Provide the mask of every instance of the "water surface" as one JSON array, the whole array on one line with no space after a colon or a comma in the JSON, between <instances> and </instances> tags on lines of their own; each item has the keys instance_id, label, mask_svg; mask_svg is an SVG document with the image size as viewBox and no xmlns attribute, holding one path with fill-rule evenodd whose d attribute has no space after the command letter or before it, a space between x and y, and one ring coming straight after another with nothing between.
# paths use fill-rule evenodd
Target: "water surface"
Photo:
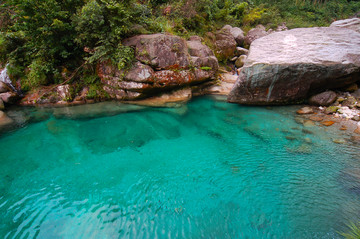
<instances>
[{"instance_id":1,"label":"water surface","mask_svg":"<svg viewBox=\"0 0 360 239\"><path fill-rule=\"evenodd\" d=\"M39 119L13 132L4 134L0 138L0 238L339 238L337 232L346 230L346 222L360 220L360 168L359 145L350 142L335 144L332 139L347 138L331 128L317 127L304 127L294 114L295 107L246 107L206 98L198 98L180 108L175 109L130 107L127 111L113 103L103 103L100 107L106 114L97 110L95 105L89 108L66 108L51 110L27 110L25 117Z\"/></svg>"}]
</instances>

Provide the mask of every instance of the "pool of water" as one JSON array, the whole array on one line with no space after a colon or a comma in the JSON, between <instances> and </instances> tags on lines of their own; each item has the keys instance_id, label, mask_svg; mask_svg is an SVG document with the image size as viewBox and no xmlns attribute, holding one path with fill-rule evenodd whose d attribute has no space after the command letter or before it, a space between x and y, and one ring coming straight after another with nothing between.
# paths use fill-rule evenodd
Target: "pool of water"
<instances>
[{"instance_id":1,"label":"pool of water","mask_svg":"<svg viewBox=\"0 0 360 239\"><path fill-rule=\"evenodd\" d=\"M129 106L125 107L116 103L102 103L98 105L56 109L28 109L24 117L38 119L15 131L0 136L0 238L339 238L338 232L345 231L347 222L360 220L360 146L354 143L336 144L332 140L346 137L330 127L305 127L294 113L297 107L246 107L208 98L197 98L183 107L172 109Z\"/></svg>"}]
</instances>

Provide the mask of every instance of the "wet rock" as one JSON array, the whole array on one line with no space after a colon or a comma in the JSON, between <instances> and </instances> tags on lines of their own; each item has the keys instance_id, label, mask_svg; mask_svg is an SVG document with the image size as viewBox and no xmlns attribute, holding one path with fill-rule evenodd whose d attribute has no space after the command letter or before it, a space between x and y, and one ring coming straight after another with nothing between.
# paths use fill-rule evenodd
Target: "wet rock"
<instances>
[{"instance_id":1,"label":"wet rock","mask_svg":"<svg viewBox=\"0 0 360 239\"><path fill-rule=\"evenodd\" d=\"M313 132L307 129L302 129L302 132L306 134L313 134Z\"/></svg>"},{"instance_id":2,"label":"wet rock","mask_svg":"<svg viewBox=\"0 0 360 239\"><path fill-rule=\"evenodd\" d=\"M91 104L87 104L75 106L59 107L53 109L53 115L57 118L83 119L94 118L99 117L117 115L115 114L130 112L138 111L144 109L144 107L136 105L129 104L125 104L118 102L101 102L99 103Z\"/></svg>"},{"instance_id":3,"label":"wet rock","mask_svg":"<svg viewBox=\"0 0 360 239\"><path fill-rule=\"evenodd\" d=\"M342 139L332 139L333 142L338 144L342 144L346 143L346 140Z\"/></svg>"},{"instance_id":4,"label":"wet rock","mask_svg":"<svg viewBox=\"0 0 360 239\"><path fill-rule=\"evenodd\" d=\"M310 116L309 119L313 121L318 122L323 120L323 117L316 115L312 115L314 116Z\"/></svg>"},{"instance_id":5,"label":"wet rock","mask_svg":"<svg viewBox=\"0 0 360 239\"><path fill-rule=\"evenodd\" d=\"M220 60L225 60L233 57L235 53L236 47L236 42L233 36L228 28L223 28L217 32L216 35L216 39L215 43L216 51L217 58Z\"/></svg>"},{"instance_id":6,"label":"wet rock","mask_svg":"<svg viewBox=\"0 0 360 239\"><path fill-rule=\"evenodd\" d=\"M327 114L332 114L337 112L339 108L338 106L330 106L326 108L324 113Z\"/></svg>"},{"instance_id":7,"label":"wet rock","mask_svg":"<svg viewBox=\"0 0 360 239\"><path fill-rule=\"evenodd\" d=\"M0 111L0 130L3 130L13 125L14 121L10 118L2 111Z\"/></svg>"},{"instance_id":8,"label":"wet rock","mask_svg":"<svg viewBox=\"0 0 360 239\"><path fill-rule=\"evenodd\" d=\"M249 51L249 50L246 49L241 47L236 47L236 55L239 56L244 55L248 55Z\"/></svg>"},{"instance_id":9,"label":"wet rock","mask_svg":"<svg viewBox=\"0 0 360 239\"><path fill-rule=\"evenodd\" d=\"M296 113L301 115L304 114L310 114L314 113L313 109L310 107L304 107L296 111Z\"/></svg>"},{"instance_id":10,"label":"wet rock","mask_svg":"<svg viewBox=\"0 0 360 239\"><path fill-rule=\"evenodd\" d=\"M235 66L238 68L242 67L244 64L246 60L247 56L246 55L242 55L239 57L238 58L235 63Z\"/></svg>"},{"instance_id":11,"label":"wet rock","mask_svg":"<svg viewBox=\"0 0 360 239\"><path fill-rule=\"evenodd\" d=\"M314 127L315 125L315 123L313 121L309 120L305 120L303 124L304 127Z\"/></svg>"},{"instance_id":12,"label":"wet rock","mask_svg":"<svg viewBox=\"0 0 360 239\"><path fill-rule=\"evenodd\" d=\"M192 92L190 88L185 88L187 89L182 89L167 93L165 93L161 95L156 97L152 97L142 100L137 101L129 102L130 103L138 105L156 107L180 107L185 103L190 100L192 96Z\"/></svg>"},{"instance_id":13,"label":"wet rock","mask_svg":"<svg viewBox=\"0 0 360 239\"><path fill-rule=\"evenodd\" d=\"M257 39L258 39L267 35L268 35L268 33L263 25L258 25L257 27L250 30L247 34L244 40L245 44L250 45L251 45L251 43Z\"/></svg>"},{"instance_id":14,"label":"wet rock","mask_svg":"<svg viewBox=\"0 0 360 239\"><path fill-rule=\"evenodd\" d=\"M337 94L333 91L326 91L319 94L317 94L313 96L309 99L309 104L319 106L329 106L333 103L334 103L337 98Z\"/></svg>"},{"instance_id":15,"label":"wet rock","mask_svg":"<svg viewBox=\"0 0 360 239\"><path fill-rule=\"evenodd\" d=\"M351 136L350 140L356 143L360 143L360 136L354 135L355 136Z\"/></svg>"},{"instance_id":16,"label":"wet rock","mask_svg":"<svg viewBox=\"0 0 360 239\"><path fill-rule=\"evenodd\" d=\"M135 47L135 58L144 64L150 65L154 68L165 69L171 66L176 65L180 67L188 67L189 63L186 42L181 38L176 36L160 34L153 34L149 35L140 35L129 38L124 40L123 44L126 46L130 46Z\"/></svg>"},{"instance_id":17,"label":"wet rock","mask_svg":"<svg viewBox=\"0 0 360 239\"><path fill-rule=\"evenodd\" d=\"M340 128L340 130L344 130L342 131L347 130L347 127L344 125L342 125Z\"/></svg>"},{"instance_id":18,"label":"wet rock","mask_svg":"<svg viewBox=\"0 0 360 239\"><path fill-rule=\"evenodd\" d=\"M334 124L336 122L332 121L322 121L321 124L325 126L330 126Z\"/></svg>"},{"instance_id":19,"label":"wet rock","mask_svg":"<svg viewBox=\"0 0 360 239\"><path fill-rule=\"evenodd\" d=\"M252 43L247 60L241 72L238 80L228 98L229 102L244 104L264 105L287 104L298 103L308 98L309 95L329 89L334 89L348 85L355 82L359 79L360 65L360 34L352 30L341 28L324 27L322 28L301 28L280 32L276 32L258 39Z\"/></svg>"},{"instance_id":20,"label":"wet rock","mask_svg":"<svg viewBox=\"0 0 360 239\"><path fill-rule=\"evenodd\" d=\"M4 110L5 109L3 101L0 99L0 110Z\"/></svg>"}]
</instances>

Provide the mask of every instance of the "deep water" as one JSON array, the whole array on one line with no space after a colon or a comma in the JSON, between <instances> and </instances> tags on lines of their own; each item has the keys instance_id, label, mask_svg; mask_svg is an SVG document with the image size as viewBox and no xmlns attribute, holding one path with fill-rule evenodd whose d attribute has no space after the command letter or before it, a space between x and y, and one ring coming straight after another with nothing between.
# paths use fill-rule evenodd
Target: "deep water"
<instances>
[{"instance_id":1,"label":"deep water","mask_svg":"<svg viewBox=\"0 0 360 239\"><path fill-rule=\"evenodd\" d=\"M27 120L32 119L32 123L24 123L22 128L3 134L0 139L0 238L339 238L338 232L346 231L346 223L360 221L360 146L348 141L344 144L335 144L332 139L347 137L329 127L305 127L294 113L297 107L246 107L206 98L197 98L183 107L172 109L125 106L113 103L56 109L28 109L24 112L14 111L9 115L20 115Z\"/></svg>"}]
</instances>

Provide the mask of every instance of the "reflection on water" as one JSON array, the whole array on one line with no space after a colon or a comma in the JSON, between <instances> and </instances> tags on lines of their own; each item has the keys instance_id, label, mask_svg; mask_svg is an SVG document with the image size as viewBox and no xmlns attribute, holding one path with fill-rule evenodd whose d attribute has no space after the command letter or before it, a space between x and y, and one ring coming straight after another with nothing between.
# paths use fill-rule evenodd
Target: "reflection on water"
<instances>
[{"instance_id":1,"label":"reflection on water","mask_svg":"<svg viewBox=\"0 0 360 239\"><path fill-rule=\"evenodd\" d=\"M359 145L354 143L337 144L331 139L345 137L328 128L308 127L296 122L293 107L245 107L207 98L199 98L180 108L173 109L161 108L155 109L121 104L114 102L68 108L13 110L13 114L24 127L0 137L0 219L0 238L176 238L338 238L337 232L345 230L345 223L360 220L360 190Z\"/></svg>"}]
</instances>

